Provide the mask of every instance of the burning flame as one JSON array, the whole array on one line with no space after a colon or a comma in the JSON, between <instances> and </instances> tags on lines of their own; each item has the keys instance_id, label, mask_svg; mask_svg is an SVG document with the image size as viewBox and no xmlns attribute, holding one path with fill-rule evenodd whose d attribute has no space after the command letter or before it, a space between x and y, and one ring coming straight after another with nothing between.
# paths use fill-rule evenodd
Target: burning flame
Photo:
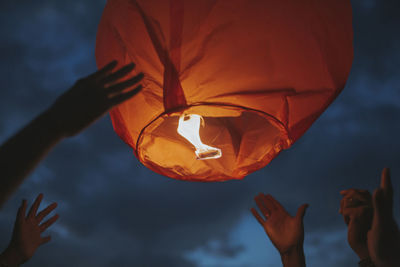
<instances>
[{"instance_id":1,"label":"burning flame","mask_svg":"<svg viewBox=\"0 0 400 267\"><path fill-rule=\"evenodd\" d=\"M202 142L199 135L200 125L202 122L204 125L204 120L200 115L192 114L182 114L179 119L179 124L177 130L178 133L186 139L196 148L195 152L197 159L203 160L210 159L216 159L221 157L222 155L221 149L209 146L203 143Z\"/></svg>"}]
</instances>

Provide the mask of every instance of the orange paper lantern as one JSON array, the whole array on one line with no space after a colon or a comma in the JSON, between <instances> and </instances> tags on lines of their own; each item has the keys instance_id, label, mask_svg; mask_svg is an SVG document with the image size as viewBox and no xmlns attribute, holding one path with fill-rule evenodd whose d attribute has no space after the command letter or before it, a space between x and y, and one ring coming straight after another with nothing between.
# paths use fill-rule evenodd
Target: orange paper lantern
<instances>
[{"instance_id":1,"label":"orange paper lantern","mask_svg":"<svg viewBox=\"0 0 400 267\"><path fill-rule=\"evenodd\" d=\"M140 94L110 111L114 128L118 135L133 148L136 156L147 167L163 175L178 179L202 181L218 181L241 178L265 166L283 149L289 148L310 126L344 88L353 59L351 6L349 0L286 0L198 0L108 0L98 30L96 50L97 62L99 69L115 58L122 64L136 62L138 71L145 73L144 88Z\"/></svg>"}]
</instances>

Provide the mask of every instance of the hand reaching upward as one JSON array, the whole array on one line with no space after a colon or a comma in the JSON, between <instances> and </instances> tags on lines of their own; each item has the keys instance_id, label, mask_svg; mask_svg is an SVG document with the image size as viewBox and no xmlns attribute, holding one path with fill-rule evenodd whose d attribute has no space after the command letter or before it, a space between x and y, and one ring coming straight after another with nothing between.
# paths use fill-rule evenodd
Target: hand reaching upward
<instances>
[{"instance_id":1,"label":"hand reaching upward","mask_svg":"<svg viewBox=\"0 0 400 267\"><path fill-rule=\"evenodd\" d=\"M262 213L263 217L253 208L251 210L254 216L264 229L273 244L277 249L281 255L284 266L305 266L305 262L303 250L304 233L303 220L307 206L307 204L302 205L298 210L296 216L292 217L277 200L270 195L260 194L254 197L258 207Z\"/></svg>"},{"instance_id":2,"label":"hand reaching upward","mask_svg":"<svg viewBox=\"0 0 400 267\"><path fill-rule=\"evenodd\" d=\"M142 89L142 85L136 85L143 79L143 72L130 78L129 74L136 68L134 63L126 65L114 72L112 72L117 65L117 61L113 61L100 70L92 74L85 78L78 80L73 87L58 98L48 112L53 119L61 133L67 136L71 136L77 134L107 112L111 108L127 100L135 95ZM122 83L120 79L125 79Z\"/></svg>"},{"instance_id":3,"label":"hand reaching upward","mask_svg":"<svg viewBox=\"0 0 400 267\"><path fill-rule=\"evenodd\" d=\"M353 189L349 189L347 190L343 190L339 193L344 196L343 197L340 204L340 209L339 211L343 216L345 222L348 226L348 243L355 253L359 256L360 260L369 260L369 255L367 243L367 234L371 227L373 212L372 203L372 199L371 195L367 190Z\"/></svg>"},{"instance_id":4,"label":"hand reaching upward","mask_svg":"<svg viewBox=\"0 0 400 267\"><path fill-rule=\"evenodd\" d=\"M32 205L27 215L26 216L27 202L25 199L18 210L13 232L11 241L8 247L0 257L1 263L5 263L8 266L17 266L29 260L34 254L38 247L50 241L50 236L42 237L43 232L57 220L59 216L56 214L44 222L41 221L57 207L57 203L53 203L38 213L38 209L44 195L40 194L38 196Z\"/></svg>"},{"instance_id":5,"label":"hand reaching upward","mask_svg":"<svg viewBox=\"0 0 400 267\"><path fill-rule=\"evenodd\" d=\"M77 81L73 87L60 96L50 108L46 110L16 134L10 137L5 143L0 146L0 178L0 207L18 187L28 175L47 154L53 147L66 137L76 135L102 116L109 110L115 106L133 97L141 91L142 86L138 84L144 76L142 72L134 76L132 72L136 66L132 63L124 66L116 71L112 71L117 67L117 62L113 61L100 70L88 76Z\"/></svg>"},{"instance_id":6,"label":"hand reaching upward","mask_svg":"<svg viewBox=\"0 0 400 267\"><path fill-rule=\"evenodd\" d=\"M375 263L377 267L396 267L400 266L400 233L393 216L393 189L390 177L390 173L388 168L385 168L382 173L380 187L374 191L373 198L373 204L374 212L371 229L368 233L368 247L371 259Z\"/></svg>"}]
</instances>

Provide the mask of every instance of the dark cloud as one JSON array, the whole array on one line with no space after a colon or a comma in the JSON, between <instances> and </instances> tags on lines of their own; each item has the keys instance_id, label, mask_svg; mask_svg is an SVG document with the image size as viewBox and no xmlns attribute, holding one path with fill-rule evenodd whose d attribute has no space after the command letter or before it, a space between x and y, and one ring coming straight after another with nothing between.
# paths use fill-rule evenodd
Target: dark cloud
<instances>
[{"instance_id":1,"label":"dark cloud","mask_svg":"<svg viewBox=\"0 0 400 267\"><path fill-rule=\"evenodd\" d=\"M39 192L45 192L45 201L59 201L58 213L62 216L52 231L53 241L40 249L28 266L201 266L199 261L187 259L186 254L199 248L210 258L230 260L255 257L258 251L249 248L246 242L256 238L254 232L239 243L233 242L231 236L238 228L240 218L251 216L247 209L253 205L253 196L260 191L272 193L293 215L300 204L307 202L311 205L305 218L307 250L309 266L354 266L357 260L344 241L346 236L334 239L346 229L337 211L340 199L339 190L350 187L364 187L370 190L377 186L381 168L391 165L394 178L399 174L400 144L398 140L400 115L398 65L399 53L397 49L399 41L396 29L400 26L397 1L353 0L355 39L355 61L347 87L334 103L301 139L290 149L281 153L271 164L243 180L220 183L193 183L178 181L160 176L143 167L134 157L131 150L113 132L109 117L103 118L78 137L66 140L55 149L3 209L0 217L1 245L6 246L16 211L22 197L32 200ZM3 59L0 63L2 89L0 93L0 136L3 140L39 113L78 78L95 70L94 45L97 26L105 1L43 1L0 1L0 55ZM266 262L248 263L244 260L242 266L258 267ZM400 189L400 183L395 179L394 185ZM256 235L265 235L260 228Z\"/></svg>"}]
</instances>

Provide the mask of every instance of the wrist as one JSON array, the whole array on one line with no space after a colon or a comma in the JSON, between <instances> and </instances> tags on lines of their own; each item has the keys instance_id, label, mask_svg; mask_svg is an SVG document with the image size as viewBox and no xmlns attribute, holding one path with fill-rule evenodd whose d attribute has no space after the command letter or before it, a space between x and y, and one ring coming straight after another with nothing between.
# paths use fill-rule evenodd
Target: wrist
<instances>
[{"instance_id":1,"label":"wrist","mask_svg":"<svg viewBox=\"0 0 400 267\"><path fill-rule=\"evenodd\" d=\"M303 245L297 245L282 253L281 254L281 259L284 267L305 267L305 257L304 252Z\"/></svg>"},{"instance_id":2,"label":"wrist","mask_svg":"<svg viewBox=\"0 0 400 267\"><path fill-rule=\"evenodd\" d=\"M357 255L361 261L370 257L367 244L364 245L354 246L349 245Z\"/></svg>"},{"instance_id":3,"label":"wrist","mask_svg":"<svg viewBox=\"0 0 400 267\"><path fill-rule=\"evenodd\" d=\"M8 247L0 256L0 264L2 264L1 267L5 266L8 267L17 267L23 263L24 261L21 257L17 250L13 249L12 247Z\"/></svg>"},{"instance_id":4,"label":"wrist","mask_svg":"<svg viewBox=\"0 0 400 267\"><path fill-rule=\"evenodd\" d=\"M367 248L366 250L364 250L356 251L356 253L358 256L360 260L361 261L367 259L369 259L370 258L369 253Z\"/></svg>"}]
</instances>

